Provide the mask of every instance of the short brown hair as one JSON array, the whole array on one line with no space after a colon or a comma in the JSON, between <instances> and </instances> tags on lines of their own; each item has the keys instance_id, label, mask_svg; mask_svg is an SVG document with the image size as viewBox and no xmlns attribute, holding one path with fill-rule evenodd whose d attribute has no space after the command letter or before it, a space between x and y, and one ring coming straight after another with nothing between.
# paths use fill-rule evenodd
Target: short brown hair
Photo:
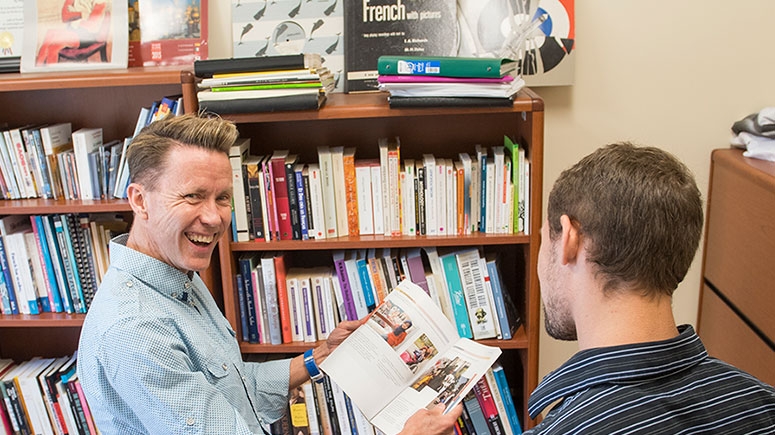
<instances>
[{"instance_id":1,"label":"short brown hair","mask_svg":"<svg viewBox=\"0 0 775 435\"><path fill-rule=\"evenodd\" d=\"M166 163L166 157L171 147L176 146L192 146L217 151L228 155L230 147L234 144L238 136L236 126L231 122L218 117L195 114L179 115L154 122L142 129L138 135L134 137L127 151L127 162L130 173L131 182L139 183L150 189L155 188L158 179Z\"/></svg>"},{"instance_id":2,"label":"short brown hair","mask_svg":"<svg viewBox=\"0 0 775 435\"><path fill-rule=\"evenodd\" d=\"M587 253L589 261L595 264L606 291L621 287L639 286L651 294L661 293L671 295L686 274L699 245L703 223L702 199L693 176L687 167L668 152L652 147L638 147L630 143L617 143L600 148L561 174L549 195L547 215L551 240L555 240L561 231L560 216L567 215L589 243Z\"/></svg>"}]
</instances>

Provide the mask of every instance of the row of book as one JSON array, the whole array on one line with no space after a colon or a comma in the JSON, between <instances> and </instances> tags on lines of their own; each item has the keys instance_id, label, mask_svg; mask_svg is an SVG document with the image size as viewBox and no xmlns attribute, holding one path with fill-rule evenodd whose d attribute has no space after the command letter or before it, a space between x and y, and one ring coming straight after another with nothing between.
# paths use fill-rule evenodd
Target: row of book
<instances>
[{"instance_id":1,"label":"row of book","mask_svg":"<svg viewBox=\"0 0 775 435\"><path fill-rule=\"evenodd\" d=\"M426 153L422 159L400 159L400 140L379 140L379 159L355 159L356 148L318 146L318 162L303 163L298 155L285 150L277 150L268 155L250 155L250 139L240 139L230 152L234 188L233 219L233 241L266 240L296 240L319 239L376 234L388 236L463 235L475 232L509 234L530 232L526 220L529 215L529 162L523 149L506 136L503 147L494 145L490 150L480 145L475 145L475 155L460 153L457 159L436 157Z\"/></svg>"},{"instance_id":2,"label":"row of book","mask_svg":"<svg viewBox=\"0 0 775 435\"><path fill-rule=\"evenodd\" d=\"M52 199L82 199L87 200L125 197L125 190L129 176L125 163L125 152L132 139L104 141L102 128L81 128L73 131L72 124L67 122L48 125L30 125L2 130L0 137L0 195L5 199L39 198ZM182 112L182 97L176 96L161 99L148 108L141 109L133 136L143 127L152 122Z\"/></svg>"},{"instance_id":3,"label":"row of book","mask_svg":"<svg viewBox=\"0 0 775 435\"><path fill-rule=\"evenodd\" d=\"M422 248L333 251L333 266L311 267L289 267L283 253L244 253L238 258L239 272L234 276L238 299L242 340L249 343L276 344L324 340L340 321L364 319L405 278L422 288L456 327L461 337L477 339L511 339L521 320L517 308L504 284L496 255L483 255L477 248L445 249L440 252L434 247Z\"/></svg>"},{"instance_id":4,"label":"row of book","mask_svg":"<svg viewBox=\"0 0 775 435\"><path fill-rule=\"evenodd\" d=\"M109 264L108 243L112 237L127 230L128 224L121 216L77 214L65 214L35 215L11 215L0 218L0 309L3 314L37 314L49 312L86 313Z\"/></svg>"},{"instance_id":5,"label":"row of book","mask_svg":"<svg viewBox=\"0 0 775 435\"><path fill-rule=\"evenodd\" d=\"M77 355L54 358L37 357L18 363L8 359L0 359L0 391L2 398L0 405L0 427L6 434L35 434L50 435L73 434L98 435L89 406L84 396L82 388L76 372Z\"/></svg>"},{"instance_id":6,"label":"row of book","mask_svg":"<svg viewBox=\"0 0 775 435\"><path fill-rule=\"evenodd\" d=\"M515 95L526 83L517 73L517 62L511 59L482 57L406 56L379 56L377 64L379 89L390 94L388 101L390 108L445 106L511 106Z\"/></svg>"},{"instance_id":7,"label":"row of book","mask_svg":"<svg viewBox=\"0 0 775 435\"><path fill-rule=\"evenodd\" d=\"M339 434L378 435L383 433L369 422L336 383L325 377L322 383L307 382L291 392L287 411L284 417L267 428L270 434L334 435ZM515 405L502 365L497 362L475 385L473 389L463 400L463 413L455 424L455 434L462 435L488 434L519 435L522 431ZM427 385L413 385L412 388L421 388ZM438 380L445 376L437 376Z\"/></svg>"},{"instance_id":8,"label":"row of book","mask_svg":"<svg viewBox=\"0 0 775 435\"><path fill-rule=\"evenodd\" d=\"M230 113L269 112L289 110L317 110L325 103L327 95L335 89L334 77L330 70L323 66L320 54L299 54L261 57L208 60L197 61L194 65L194 74L199 78L197 94L200 110L222 114Z\"/></svg>"}]
</instances>

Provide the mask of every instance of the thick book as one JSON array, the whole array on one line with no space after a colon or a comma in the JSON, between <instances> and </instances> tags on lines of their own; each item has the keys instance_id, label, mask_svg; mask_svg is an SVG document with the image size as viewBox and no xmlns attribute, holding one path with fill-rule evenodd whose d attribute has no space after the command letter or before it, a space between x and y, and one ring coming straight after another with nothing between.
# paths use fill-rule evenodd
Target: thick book
<instances>
[{"instance_id":1,"label":"thick book","mask_svg":"<svg viewBox=\"0 0 775 435\"><path fill-rule=\"evenodd\" d=\"M495 338L498 333L496 329L495 313L492 307L491 296L486 283L488 276L486 270L482 268L481 255L477 248L472 248L458 251L456 255L461 283L474 339Z\"/></svg>"},{"instance_id":2,"label":"thick book","mask_svg":"<svg viewBox=\"0 0 775 435\"><path fill-rule=\"evenodd\" d=\"M268 91L234 91L237 92L247 92L254 93L252 96L217 100L200 99L199 104L201 110L221 114L271 112L301 110L317 110L324 104L326 97L324 93L320 93L316 88L311 90L315 92L308 92L282 95L278 96L259 96L254 94L257 92L270 92ZM309 91L307 88L303 91Z\"/></svg>"},{"instance_id":3,"label":"thick book","mask_svg":"<svg viewBox=\"0 0 775 435\"><path fill-rule=\"evenodd\" d=\"M498 83L448 83L444 82L432 83L382 83L378 86L380 90L389 92L391 97L395 96L400 97L460 97L483 98L498 98L502 99L511 97L524 87L524 82L520 77L510 82Z\"/></svg>"},{"instance_id":4,"label":"thick book","mask_svg":"<svg viewBox=\"0 0 775 435\"><path fill-rule=\"evenodd\" d=\"M423 290L405 279L385 299L358 329L339 345L321 365L321 369L340 387L373 425L386 434L391 435L400 432L407 419L421 408L431 409L442 403L446 412L460 402L501 353L499 348L486 346L468 339L458 337L457 330ZM422 356L421 360L407 357L409 353Z\"/></svg>"},{"instance_id":5,"label":"thick book","mask_svg":"<svg viewBox=\"0 0 775 435\"><path fill-rule=\"evenodd\" d=\"M128 67L180 65L192 65L196 60L208 59L208 0L188 0L184 2L171 2L159 0L133 0L128 7L129 25Z\"/></svg>"},{"instance_id":6,"label":"thick book","mask_svg":"<svg viewBox=\"0 0 775 435\"><path fill-rule=\"evenodd\" d=\"M79 191L81 195L79 199L98 199L99 195L95 196L95 193L92 188L92 183L88 154L97 150L103 143L103 133L102 128L82 128L72 133Z\"/></svg>"},{"instance_id":7,"label":"thick book","mask_svg":"<svg viewBox=\"0 0 775 435\"><path fill-rule=\"evenodd\" d=\"M279 305L275 269L274 253L265 253L261 259L261 266L263 286L264 293L262 298L265 303L265 308L267 312L268 328L268 339L264 342L276 345L285 342L283 338L284 334L283 326L288 320L282 321L281 317L288 313L281 313ZM290 334L289 328L286 333Z\"/></svg>"},{"instance_id":8,"label":"thick book","mask_svg":"<svg viewBox=\"0 0 775 435\"><path fill-rule=\"evenodd\" d=\"M291 220L289 194L288 191L288 179L286 178L285 161L289 155L288 150L275 150L271 158L269 167L271 176L275 205L277 212L277 221L279 233L279 240L293 240L293 233Z\"/></svg>"},{"instance_id":9,"label":"thick book","mask_svg":"<svg viewBox=\"0 0 775 435\"><path fill-rule=\"evenodd\" d=\"M216 74L246 72L251 72L285 70L307 68L314 68L322 65L321 55L314 53L279 55L273 56L199 60L194 62L194 75L201 78L209 78Z\"/></svg>"},{"instance_id":10,"label":"thick book","mask_svg":"<svg viewBox=\"0 0 775 435\"><path fill-rule=\"evenodd\" d=\"M373 91L377 89L377 61L380 55L399 55L407 53L421 53L434 56L450 56L456 54L458 38L457 9L456 1L452 0L372 0L368 2L348 2L344 14L346 92Z\"/></svg>"},{"instance_id":11,"label":"thick book","mask_svg":"<svg viewBox=\"0 0 775 435\"><path fill-rule=\"evenodd\" d=\"M243 178L242 163L247 157L250 150L250 138L240 138L230 147L229 154L229 159L232 171L233 199L233 210L235 218L235 223L237 238L233 241L238 242L243 242L251 240L251 235L249 229L249 220L250 218L245 200L245 183Z\"/></svg>"},{"instance_id":12,"label":"thick book","mask_svg":"<svg viewBox=\"0 0 775 435\"><path fill-rule=\"evenodd\" d=\"M477 57L438 56L426 55L421 56L403 55L381 55L377 61L377 68L380 75L414 75L471 78L499 78L516 71L518 62L505 58Z\"/></svg>"},{"instance_id":13,"label":"thick book","mask_svg":"<svg viewBox=\"0 0 775 435\"><path fill-rule=\"evenodd\" d=\"M500 97L496 98L484 97L472 97L438 96L406 97L390 95L388 99L389 108L411 108L434 107L511 107L514 101L512 97Z\"/></svg>"}]
</instances>

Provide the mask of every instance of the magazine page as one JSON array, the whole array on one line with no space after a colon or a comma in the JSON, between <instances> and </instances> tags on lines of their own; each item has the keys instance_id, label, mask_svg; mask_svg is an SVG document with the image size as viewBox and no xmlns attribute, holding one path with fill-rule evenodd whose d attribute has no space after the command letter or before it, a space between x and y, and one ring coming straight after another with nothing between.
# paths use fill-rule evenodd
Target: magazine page
<instances>
[{"instance_id":1,"label":"magazine page","mask_svg":"<svg viewBox=\"0 0 775 435\"><path fill-rule=\"evenodd\" d=\"M452 325L430 298L420 287L408 280L403 280L365 320L363 324L335 349L321 365L321 369L336 382L359 408L369 421L403 391L413 384L418 374L427 372L459 339L456 327Z\"/></svg>"},{"instance_id":2,"label":"magazine page","mask_svg":"<svg viewBox=\"0 0 775 435\"><path fill-rule=\"evenodd\" d=\"M462 337L453 347L434 360L433 364L424 369L411 385L403 391L372 419L371 423L387 435L394 435L401 431L406 421L420 408L432 409L442 403L445 407L445 413L459 403L493 364L501 353L499 348L484 345Z\"/></svg>"}]
</instances>

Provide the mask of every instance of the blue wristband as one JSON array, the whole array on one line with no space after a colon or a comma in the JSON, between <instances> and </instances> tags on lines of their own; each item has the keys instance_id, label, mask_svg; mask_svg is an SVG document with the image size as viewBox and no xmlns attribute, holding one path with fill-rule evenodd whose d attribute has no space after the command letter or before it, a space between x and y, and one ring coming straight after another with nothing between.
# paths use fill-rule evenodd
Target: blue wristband
<instances>
[{"instance_id":1,"label":"blue wristband","mask_svg":"<svg viewBox=\"0 0 775 435\"><path fill-rule=\"evenodd\" d=\"M314 359L313 354L313 349L310 349L304 352L304 363L311 379L315 382L319 383L323 381L324 375L319 369Z\"/></svg>"}]
</instances>

